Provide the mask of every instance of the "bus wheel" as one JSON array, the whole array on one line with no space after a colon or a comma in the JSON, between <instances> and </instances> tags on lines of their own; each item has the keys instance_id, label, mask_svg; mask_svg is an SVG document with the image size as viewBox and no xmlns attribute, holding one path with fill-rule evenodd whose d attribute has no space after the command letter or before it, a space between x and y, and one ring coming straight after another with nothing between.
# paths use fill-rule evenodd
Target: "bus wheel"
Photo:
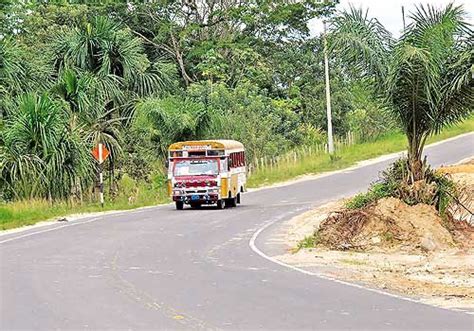
<instances>
[{"instance_id":1,"label":"bus wheel","mask_svg":"<svg viewBox=\"0 0 474 331\"><path fill-rule=\"evenodd\" d=\"M227 199L226 206L228 203L229 207L236 207L237 205L237 198L235 197L233 198L231 198Z\"/></svg>"},{"instance_id":2,"label":"bus wheel","mask_svg":"<svg viewBox=\"0 0 474 331\"><path fill-rule=\"evenodd\" d=\"M217 208L220 209L224 209L225 207L225 203L223 199L219 200L217 202Z\"/></svg>"},{"instance_id":3,"label":"bus wheel","mask_svg":"<svg viewBox=\"0 0 474 331\"><path fill-rule=\"evenodd\" d=\"M183 210L184 206L184 202L182 201L176 201L176 209L179 210Z\"/></svg>"},{"instance_id":4,"label":"bus wheel","mask_svg":"<svg viewBox=\"0 0 474 331\"><path fill-rule=\"evenodd\" d=\"M241 202L241 193L238 193L237 195L237 199L236 197L237 201L236 200L237 204L240 204Z\"/></svg>"}]
</instances>

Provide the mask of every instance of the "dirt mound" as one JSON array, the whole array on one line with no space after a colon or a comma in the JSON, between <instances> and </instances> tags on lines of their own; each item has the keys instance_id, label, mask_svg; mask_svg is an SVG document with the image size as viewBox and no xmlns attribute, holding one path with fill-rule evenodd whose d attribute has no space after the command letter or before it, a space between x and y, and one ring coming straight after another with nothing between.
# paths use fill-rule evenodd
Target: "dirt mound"
<instances>
[{"instance_id":1,"label":"dirt mound","mask_svg":"<svg viewBox=\"0 0 474 331\"><path fill-rule=\"evenodd\" d=\"M474 159L471 160L462 164L451 166L447 166L437 169L437 172L445 174L453 181L457 183L460 193L458 199L458 203L451 205L449 210L455 219L469 222L474 226L474 213L473 215L474 207Z\"/></svg>"},{"instance_id":2,"label":"dirt mound","mask_svg":"<svg viewBox=\"0 0 474 331\"><path fill-rule=\"evenodd\" d=\"M444 166L437 169L438 172L446 174L468 173L474 173L474 159L472 159L462 164L453 165L449 166Z\"/></svg>"},{"instance_id":3,"label":"dirt mound","mask_svg":"<svg viewBox=\"0 0 474 331\"><path fill-rule=\"evenodd\" d=\"M443 220L437 213L435 208L429 205L421 204L410 206L395 198L385 198L378 201L378 202L363 209L355 210L345 210L333 213L327 219L322 222L316 235L317 242L322 245L331 249L346 250L350 249L367 251L371 250L376 251L432 251L445 250L457 246L474 245L474 228L466 222L455 221L451 219Z\"/></svg>"}]
</instances>

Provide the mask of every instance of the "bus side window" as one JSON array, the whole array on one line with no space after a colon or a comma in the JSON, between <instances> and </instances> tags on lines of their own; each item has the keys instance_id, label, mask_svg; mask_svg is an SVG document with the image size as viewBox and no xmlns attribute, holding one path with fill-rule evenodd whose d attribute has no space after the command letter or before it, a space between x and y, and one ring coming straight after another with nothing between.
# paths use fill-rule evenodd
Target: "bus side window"
<instances>
[{"instance_id":1,"label":"bus side window","mask_svg":"<svg viewBox=\"0 0 474 331\"><path fill-rule=\"evenodd\" d=\"M221 157L220 160L221 167L221 171L225 172L229 170L228 164L228 160L224 157Z\"/></svg>"}]
</instances>

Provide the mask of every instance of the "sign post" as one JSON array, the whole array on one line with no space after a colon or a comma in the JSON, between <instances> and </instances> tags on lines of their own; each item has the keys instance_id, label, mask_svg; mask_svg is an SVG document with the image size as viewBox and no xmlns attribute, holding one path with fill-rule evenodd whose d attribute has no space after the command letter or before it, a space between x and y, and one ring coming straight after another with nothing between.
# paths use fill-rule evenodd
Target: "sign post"
<instances>
[{"instance_id":1,"label":"sign post","mask_svg":"<svg viewBox=\"0 0 474 331\"><path fill-rule=\"evenodd\" d=\"M103 144L101 143L98 144L99 150L99 161L98 159L100 166L99 178L100 194L100 199L101 207L105 206L104 205L104 193L103 174Z\"/></svg>"},{"instance_id":2,"label":"sign post","mask_svg":"<svg viewBox=\"0 0 474 331\"><path fill-rule=\"evenodd\" d=\"M100 197L100 201L102 208L104 205L104 193L103 172L103 163L107 158L110 154L110 153L106 147L101 143L99 143L92 151L92 153L94 157L99 163L99 183Z\"/></svg>"}]
</instances>

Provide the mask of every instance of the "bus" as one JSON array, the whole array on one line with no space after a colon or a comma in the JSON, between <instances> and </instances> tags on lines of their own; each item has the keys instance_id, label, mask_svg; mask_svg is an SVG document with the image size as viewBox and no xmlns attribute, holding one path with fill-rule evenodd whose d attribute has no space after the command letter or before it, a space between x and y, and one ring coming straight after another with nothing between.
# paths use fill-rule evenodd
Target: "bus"
<instances>
[{"instance_id":1,"label":"bus","mask_svg":"<svg viewBox=\"0 0 474 331\"><path fill-rule=\"evenodd\" d=\"M234 140L201 140L199 141L187 141L174 143L169 146L168 155L168 191L174 202L177 210L182 210L185 204L197 209L203 205L216 205L219 210L228 207L235 207L241 203L241 195L246 189L246 165L244 144Z\"/></svg>"}]
</instances>

